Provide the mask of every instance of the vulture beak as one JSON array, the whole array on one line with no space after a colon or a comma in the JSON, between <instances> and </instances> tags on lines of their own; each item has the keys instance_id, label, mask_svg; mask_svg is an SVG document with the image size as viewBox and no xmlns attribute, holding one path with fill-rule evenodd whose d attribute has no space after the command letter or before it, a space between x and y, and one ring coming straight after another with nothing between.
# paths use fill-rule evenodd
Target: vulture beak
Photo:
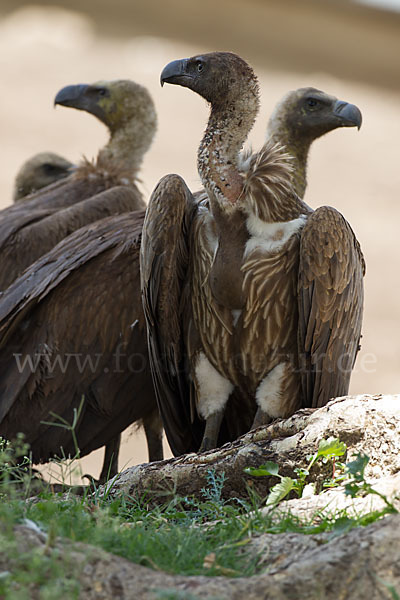
<instances>
[{"instance_id":1,"label":"vulture beak","mask_svg":"<svg viewBox=\"0 0 400 600\"><path fill-rule=\"evenodd\" d=\"M162 87L166 83L181 85L186 87L189 82L193 79L193 75L187 72L188 59L182 59L178 60L175 60L166 65L163 70L160 77L160 83Z\"/></svg>"},{"instance_id":2,"label":"vulture beak","mask_svg":"<svg viewBox=\"0 0 400 600\"><path fill-rule=\"evenodd\" d=\"M55 98L54 103L55 107L58 104L63 106L72 107L77 109L86 110L87 108L87 104L85 100L85 93L90 86L86 84L79 84L75 85L70 85L63 88L58 92Z\"/></svg>"},{"instance_id":3,"label":"vulture beak","mask_svg":"<svg viewBox=\"0 0 400 600\"><path fill-rule=\"evenodd\" d=\"M338 117L341 121L342 126L346 126L349 127L353 126L357 126L358 130L360 129L362 122L362 116L361 112L358 107L352 104L342 101L337 100L334 106L333 114Z\"/></svg>"}]
</instances>

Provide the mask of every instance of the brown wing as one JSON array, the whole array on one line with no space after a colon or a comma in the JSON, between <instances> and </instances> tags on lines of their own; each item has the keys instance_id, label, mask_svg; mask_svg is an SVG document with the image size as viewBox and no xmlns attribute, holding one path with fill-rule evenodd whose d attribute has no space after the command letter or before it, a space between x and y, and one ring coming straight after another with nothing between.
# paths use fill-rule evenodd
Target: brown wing
<instances>
[{"instance_id":1,"label":"brown wing","mask_svg":"<svg viewBox=\"0 0 400 600\"><path fill-rule=\"evenodd\" d=\"M145 208L145 205L137 188L125 186L118 186L102 192L92 197L67 207L48 214L41 209L31 211L30 219L38 219L21 226L12 234L7 237L3 237L0 243L0 262L2 266L0 273L0 290L6 288L31 264L41 256L52 248L61 240L81 227L108 216ZM0 231L4 231L1 224Z\"/></svg>"},{"instance_id":2,"label":"brown wing","mask_svg":"<svg viewBox=\"0 0 400 600\"><path fill-rule=\"evenodd\" d=\"M100 175L89 177L84 177L80 175L80 170L69 177L44 188L26 198L23 203L17 203L0 210L0 246L8 238L27 225L35 222L63 208L65 208L110 188L117 184L113 181L109 181Z\"/></svg>"},{"instance_id":3,"label":"brown wing","mask_svg":"<svg viewBox=\"0 0 400 600\"><path fill-rule=\"evenodd\" d=\"M190 301L183 298L188 265L188 231L195 206L194 198L182 179L176 175L168 175L159 182L150 199L143 229L141 252L141 281L143 305L148 329L148 345L153 378L158 402L168 441L174 455L197 450L201 442L201 434L191 422L190 415L190 389L184 357L183 334L183 313L189 309Z\"/></svg>"},{"instance_id":4,"label":"brown wing","mask_svg":"<svg viewBox=\"0 0 400 600\"><path fill-rule=\"evenodd\" d=\"M84 393L87 397L77 430L80 447L93 450L92 438L101 446L135 420L155 409L155 402L148 366L144 317L141 309L138 259L143 211L109 218L75 232L35 263L0 298L0 434L12 438L17 431L24 431L27 440L31 445L35 461L44 460L59 450L61 444L66 451L71 449L71 433L59 427L45 425L40 422L53 420L52 411L70 423ZM111 388L105 382L106 374L115 381L114 395L100 393ZM116 355L121 344L123 353Z\"/></svg>"},{"instance_id":5,"label":"brown wing","mask_svg":"<svg viewBox=\"0 0 400 600\"><path fill-rule=\"evenodd\" d=\"M363 307L363 276L365 272L365 265L359 244L350 226L338 211L330 207L321 207L309 217L301 236L299 279L299 353L302 381L304 407L319 407L324 405L332 398L347 394L352 370L360 344Z\"/></svg>"}]
</instances>

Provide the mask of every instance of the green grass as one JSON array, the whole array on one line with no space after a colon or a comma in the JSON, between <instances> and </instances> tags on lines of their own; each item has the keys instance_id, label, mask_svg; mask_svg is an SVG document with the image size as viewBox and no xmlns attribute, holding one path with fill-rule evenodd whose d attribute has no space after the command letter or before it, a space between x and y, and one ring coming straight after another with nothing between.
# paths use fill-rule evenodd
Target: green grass
<instances>
[{"instance_id":1,"label":"green grass","mask_svg":"<svg viewBox=\"0 0 400 600\"><path fill-rule=\"evenodd\" d=\"M351 519L344 510L322 516L317 514L312 519L305 521L289 513L276 517L274 506L268 511L260 511L266 501L251 494L247 499L222 500L224 477L209 473L207 486L199 497L177 497L162 506L155 506L144 497L104 498L96 491L80 497L71 494L67 497L50 493L49 489L42 492L36 502L27 502L26 498L32 487L32 478L29 461L25 461L22 482L15 478L9 448L0 446L0 549L0 598L15 600L27 598L51 599L56 598L74 599L79 597L79 585L76 577L76 564L69 571L68 552L61 557L50 551L57 537L85 543L142 565L172 574L241 577L254 575L266 567L248 545L255 536L264 533L279 534L289 532L308 534L331 532L329 537L340 535L354 527L368 524L391 512L390 508ZM13 532L14 525L30 519L47 534L46 548L35 548L21 553ZM353 462L356 484L365 493L363 469ZM166 590L158 590L160 599L179 598L179 594Z\"/></svg>"},{"instance_id":2,"label":"green grass","mask_svg":"<svg viewBox=\"0 0 400 600\"><path fill-rule=\"evenodd\" d=\"M57 559L42 547L26 548L22 546L15 537L13 530L14 526L22 520L23 508L21 502L13 501L9 503L3 503L0 510L0 598L7 600L30 600L35 597L44 600L53 600L58 597L67 600L72 600L79 597L79 585L76 579L67 576L68 571L76 574L78 568L70 559L67 553Z\"/></svg>"}]
</instances>

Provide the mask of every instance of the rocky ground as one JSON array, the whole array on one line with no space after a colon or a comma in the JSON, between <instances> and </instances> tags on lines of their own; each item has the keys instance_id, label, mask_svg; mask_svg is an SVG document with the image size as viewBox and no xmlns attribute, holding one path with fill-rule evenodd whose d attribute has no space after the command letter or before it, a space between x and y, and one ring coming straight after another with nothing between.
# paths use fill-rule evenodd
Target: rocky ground
<instances>
[{"instance_id":1,"label":"rocky ground","mask_svg":"<svg viewBox=\"0 0 400 600\"><path fill-rule=\"evenodd\" d=\"M250 578L202 577L171 576L130 562L86 545L57 540L47 551L62 560L67 555L66 574L77 576L77 566L85 564L78 576L81 587L81 598L85 600L160 600L165 597L171 600L241 600L245 597L249 600L366 600L376 600L398 598L391 590L400 590L400 571L398 560L400 549L400 515L394 515L365 528L357 529L338 537L327 534L308 536L297 534L266 535L260 537L259 543L265 548L265 573ZM16 531L23 552L29 547L45 548L46 541L42 534L20 525ZM1 566L7 568L7 562Z\"/></svg>"},{"instance_id":2,"label":"rocky ground","mask_svg":"<svg viewBox=\"0 0 400 600\"><path fill-rule=\"evenodd\" d=\"M58 538L54 540L38 529L28 525L18 525L15 531L21 553L35 547L64 565L65 573L77 578L80 584L80 598L89 599L194 600L202 598L217 600L238 600L245 597L251 600L278 600L397 599L400 589L400 514L395 512L365 527L338 528L333 531L309 535L299 533L263 534L253 536L247 549L257 555L260 568L259 575L246 578L190 576L172 575L135 564L90 546ZM370 459L365 472L366 478L382 496L372 495L352 499L345 495L342 487L281 503L274 513L277 520L289 512L315 523L343 509L348 518L382 510L389 500L395 511L400 509L400 396L361 396L340 398L313 412L301 411L289 419L257 430L222 448L199 456L192 455L147 466L133 467L124 472L113 484L112 494L117 495L147 490L150 497L160 498L160 492L185 494L196 493L206 484L205 473L211 467L226 474L225 497L244 497L251 478L258 492L265 494L272 478L252 478L243 475L243 466L257 466L270 459L279 463L281 474L294 475L294 466L307 466L307 456L313 453L322 439L337 437L348 445L346 460L350 460L360 453L366 453ZM323 464L311 476L317 490L326 472ZM0 568L5 573L12 567L3 553Z\"/></svg>"}]
</instances>

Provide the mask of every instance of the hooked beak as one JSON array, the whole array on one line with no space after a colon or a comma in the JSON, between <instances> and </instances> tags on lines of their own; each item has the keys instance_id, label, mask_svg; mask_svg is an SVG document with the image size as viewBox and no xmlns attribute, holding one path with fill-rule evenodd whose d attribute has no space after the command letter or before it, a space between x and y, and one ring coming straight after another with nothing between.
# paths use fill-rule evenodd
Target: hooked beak
<instances>
[{"instance_id":1,"label":"hooked beak","mask_svg":"<svg viewBox=\"0 0 400 600\"><path fill-rule=\"evenodd\" d=\"M84 84L78 84L76 85L70 85L63 88L58 92L54 100L55 107L58 104L64 106L85 110L86 108L85 102L83 100L86 92L90 85Z\"/></svg>"},{"instance_id":2,"label":"hooked beak","mask_svg":"<svg viewBox=\"0 0 400 600\"><path fill-rule=\"evenodd\" d=\"M362 122L362 116L361 112L357 106L343 101L337 100L334 106L333 114L339 118L342 122L342 126L346 126L349 127L353 126L357 126L358 130L360 129Z\"/></svg>"},{"instance_id":3,"label":"hooked beak","mask_svg":"<svg viewBox=\"0 0 400 600\"><path fill-rule=\"evenodd\" d=\"M166 83L175 84L179 85L186 86L189 81L193 79L192 75L188 73L186 67L187 67L188 59L181 59L179 60L175 60L167 64L164 68L161 74L160 79L160 83L162 87Z\"/></svg>"}]
</instances>

